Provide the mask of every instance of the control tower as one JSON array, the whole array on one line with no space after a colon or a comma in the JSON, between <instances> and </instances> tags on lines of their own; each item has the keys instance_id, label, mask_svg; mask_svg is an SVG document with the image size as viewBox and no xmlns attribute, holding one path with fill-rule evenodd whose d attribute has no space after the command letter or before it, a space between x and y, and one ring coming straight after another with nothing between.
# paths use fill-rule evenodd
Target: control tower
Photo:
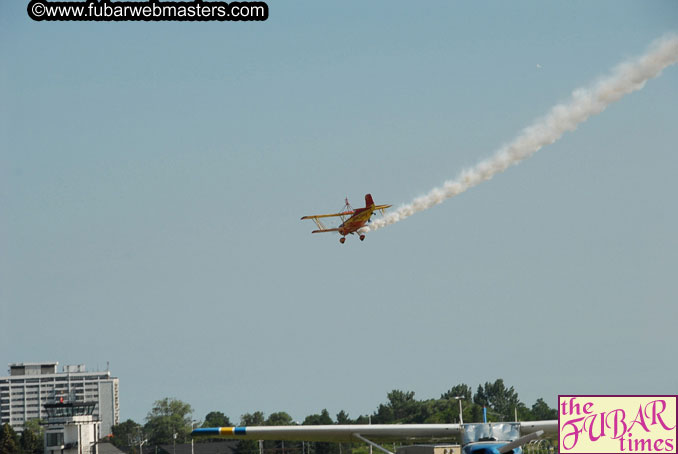
<instances>
[{"instance_id":1,"label":"control tower","mask_svg":"<svg viewBox=\"0 0 678 454\"><path fill-rule=\"evenodd\" d=\"M51 403L43 404L47 415L45 426L45 454L98 454L98 441L100 437L100 422L93 415L97 402L75 401L75 395L71 394L69 399L62 396L53 398Z\"/></svg>"}]
</instances>

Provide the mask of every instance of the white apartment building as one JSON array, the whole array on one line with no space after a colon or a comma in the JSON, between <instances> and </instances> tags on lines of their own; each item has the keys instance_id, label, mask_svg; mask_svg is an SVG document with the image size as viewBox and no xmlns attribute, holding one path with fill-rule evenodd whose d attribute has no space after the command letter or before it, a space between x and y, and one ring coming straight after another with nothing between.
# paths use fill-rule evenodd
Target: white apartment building
<instances>
[{"instance_id":1,"label":"white apartment building","mask_svg":"<svg viewBox=\"0 0 678 454\"><path fill-rule=\"evenodd\" d=\"M23 431L23 423L34 418L47 419L44 403L52 403L55 396L70 396L78 401L93 401L97 403L93 415L95 419L100 421L100 433L102 437L111 433L111 427L119 423L119 398L118 393L119 379L111 376L110 371L100 372L87 371L84 365L64 366L61 372L57 372L58 362L46 362L42 363L9 363L9 376L0 377L0 424L9 423L17 433Z\"/></svg>"}]
</instances>

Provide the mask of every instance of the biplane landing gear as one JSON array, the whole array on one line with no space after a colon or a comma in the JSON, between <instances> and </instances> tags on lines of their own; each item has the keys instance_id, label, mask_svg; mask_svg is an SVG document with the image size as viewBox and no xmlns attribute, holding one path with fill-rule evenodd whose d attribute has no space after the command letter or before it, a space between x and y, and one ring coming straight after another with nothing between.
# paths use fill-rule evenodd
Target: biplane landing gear
<instances>
[{"instance_id":1,"label":"biplane landing gear","mask_svg":"<svg viewBox=\"0 0 678 454\"><path fill-rule=\"evenodd\" d=\"M346 238L345 237L341 237L343 238L339 238L341 239L339 240L341 244L344 244L346 240Z\"/></svg>"},{"instance_id":2,"label":"biplane landing gear","mask_svg":"<svg viewBox=\"0 0 678 454\"><path fill-rule=\"evenodd\" d=\"M359 238L360 238L361 242L362 241L365 239L365 235L363 234L361 234Z\"/></svg>"}]
</instances>

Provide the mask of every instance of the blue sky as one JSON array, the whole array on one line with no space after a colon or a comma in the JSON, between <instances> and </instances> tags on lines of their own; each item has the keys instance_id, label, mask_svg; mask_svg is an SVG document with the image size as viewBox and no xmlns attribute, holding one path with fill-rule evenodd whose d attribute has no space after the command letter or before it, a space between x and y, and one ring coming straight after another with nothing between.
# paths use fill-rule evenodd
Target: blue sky
<instances>
[{"instance_id":1,"label":"blue sky","mask_svg":"<svg viewBox=\"0 0 678 454\"><path fill-rule=\"evenodd\" d=\"M675 356L678 252L676 196L678 68L674 67L521 164L440 206L341 246L336 235L310 235L313 225L300 216L338 210L346 196L357 206L370 191L378 203L404 204L488 156L578 87L589 85L621 61L642 53L655 38L678 29L678 5L674 2L399 2L272 2L266 23L38 23L28 19L24 1L0 3L0 211L0 367L10 362L55 361L104 368L107 361L120 382L121 418L142 421L154 401L169 395L191 403L197 419L216 409L237 420L243 412L287 410L296 420L327 407L332 415L343 409L353 417L373 411L391 389L413 390L419 398L437 397L457 383L476 385L502 377L528 405L543 396L554 407L558 393L650 394L678 392Z\"/></svg>"}]
</instances>

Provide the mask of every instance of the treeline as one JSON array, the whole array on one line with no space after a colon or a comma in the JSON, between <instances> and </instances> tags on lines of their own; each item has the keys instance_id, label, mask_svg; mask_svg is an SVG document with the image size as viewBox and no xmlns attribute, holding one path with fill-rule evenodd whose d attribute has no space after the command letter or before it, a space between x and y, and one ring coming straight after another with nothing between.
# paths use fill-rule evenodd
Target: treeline
<instances>
[{"instance_id":1,"label":"treeline","mask_svg":"<svg viewBox=\"0 0 678 454\"><path fill-rule=\"evenodd\" d=\"M35 419L27 422L24 426L24 431L19 435L7 422L0 427L0 454L44 454L44 438L43 431L39 423L39 420Z\"/></svg>"},{"instance_id":2,"label":"treeline","mask_svg":"<svg viewBox=\"0 0 678 454\"><path fill-rule=\"evenodd\" d=\"M353 419L342 409L333 419L326 409L304 417L302 425L349 424L443 423L459 423L459 402L461 401L463 422L483 422L483 406L487 409L488 422L513 421L516 417L520 421L557 419L557 410L553 409L541 398L529 407L521 401L513 387L506 387L501 378L478 386L475 392L466 384L455 385L437 399L417 400L413 391L394 390L387 394L387 402L379 405L376 411L369 415L361 415ZM139 444L143 442L147 446L154 446L188 442L193 425L191 415L193 411L190 405L176 399L166 398L155 402L143 425L130 419L113 427L113 434L110 441L123 450L137 453ZM211 411L198 426L209 427L276 425L293 425L297 424L286 411L274 412L267 416L261 411L243 414L238 420L233 421L222 411ZM345 451L337 444L313 443L311 451L300 443L286 443L266 442L265 449L321 454L337 454ZM258 443L251 441L239 441L237 454L259 454Z\"/></svg>"}]
</instances>

